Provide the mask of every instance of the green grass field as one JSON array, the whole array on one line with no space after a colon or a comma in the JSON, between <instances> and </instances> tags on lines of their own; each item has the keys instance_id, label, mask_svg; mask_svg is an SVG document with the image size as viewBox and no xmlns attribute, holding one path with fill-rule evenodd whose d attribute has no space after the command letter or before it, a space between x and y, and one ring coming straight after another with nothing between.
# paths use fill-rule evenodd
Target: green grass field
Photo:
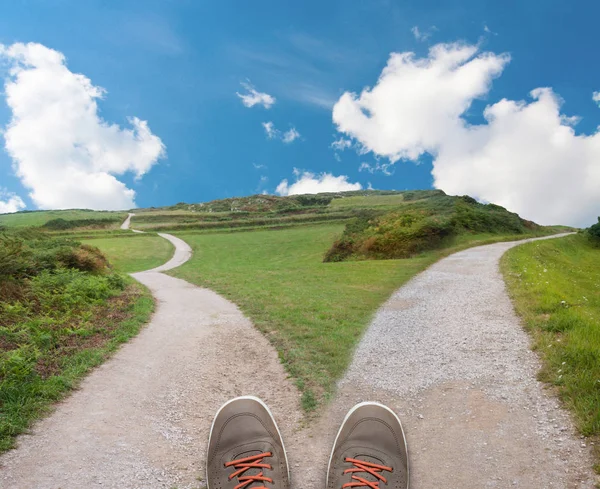
<instances>
[{"instance_id":1,"label":"green grass field","mask_svg":"<svg viewBox=\"0 0 600 489\"><path fill-rule=\"evenodd\" d=\"M126 273L132 273L151 269L161 265L169 260L173 254L174 248L170 242L156 235L144 234L130 234L126 237L111 237L90 239L82 240L82 242L99 248L109 260L116 270Z\"/></svg>"},{"instance_id":2,"label":"green grass field","mask_svg":"<svg viewBox=\"0 0 600 489\"><path fill-rule=\"evenodd\" d=\"M559 239L529 243L515 248L504 255L501 265L508 288L517 310L534 340L535 347L544 361L544 366L540 374L540 379L555 386L561 399L574 413L578 428L582 434L600 440L600 249L593 247L583 233ZM600 469L600 455L599 451L597 468Z\"/></svg>"},{"instance_id":3,"label":"green grass field","mask_svg":"<svg viewBox=\"0 0 600 489\"><path fill-rule=\"evenodd\" d=\"M10 214L0 214L0 226L15 227L41 226L51 220L60 218L66 220L97 219L102 219L116 217L122 222L127 216L126 212L97 211L87 210L57 210L55 211L44 211L22 212ZM113 226L118 228L118 225Z\"/></svg>"},{"instance_id":4,"label":"green grass field","mask_svg":"<svg viewBox=\"0 0 600 489\"><path fill-rule=\"evenodd\" d=\"M507 239L519 239L525 236L500 237L496 235L472 235L468 241L464 236L451 247L423 254L411 259L399 260L375 260L323 263L323 256L333 241L343 230L343 225L324 225L280 230L258 230L253 232L212 234L177 234L192 246L194 255L191 261L170 273L193 283L213 289L236 303L276 347L285 366L295 379L303 393L304 407L309 411L333 392L335 382L347 368L355 347L375 311L398 287L440 257L469 246Z\"/></svg>"}]
</instances>

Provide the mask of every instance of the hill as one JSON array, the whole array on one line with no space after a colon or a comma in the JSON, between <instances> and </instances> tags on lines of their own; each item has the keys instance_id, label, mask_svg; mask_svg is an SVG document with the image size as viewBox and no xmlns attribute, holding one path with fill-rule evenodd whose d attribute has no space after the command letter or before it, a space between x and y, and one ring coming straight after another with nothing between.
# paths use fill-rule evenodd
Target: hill
<instances>
[{"instance_id":1,"label":"hill","mask_svg":"<svg viewBox=\"0 0 600 489\"><path fill-rule=\"evenodd\" d=\"M446 246L455 239L469 234L484 233L503 235L541 234L554 232L553 228L549 229L524 219L500 206L493 204L482 204L468 196L457 197L446 195L442 192L422 195L417 192L410 192L412 199L407 199L404 193L402 204L383 213L373 209L363 211L360 216L348 223L343 234L332 246L325 256L325 261L340 261L348 259L378 259L407 258L424 251Z\"/></svg>"}]
</instances>

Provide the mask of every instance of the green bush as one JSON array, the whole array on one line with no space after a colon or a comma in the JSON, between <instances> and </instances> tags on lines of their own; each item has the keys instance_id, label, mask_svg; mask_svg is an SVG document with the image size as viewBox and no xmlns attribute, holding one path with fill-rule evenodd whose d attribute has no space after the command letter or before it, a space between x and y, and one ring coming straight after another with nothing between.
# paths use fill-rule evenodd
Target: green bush
<instances>
[{"instance_id":1,"label":"green bush","mask_svg":"<svg viewBox=\"0 0 600 489\"><path fill-rule=\"evenodd\" d=\"M421 252L438 248L444 245L448 238L462 234L472 234L483 233L513 235L541 229L537 224L527 221L499 206L492 204L481 204L470 196L452 197L438 191L412 191L402 193L404 203L395 210L383 214L372 212L359 216L348 223L341 237L335 241L324 257L325 262L353 259L380 259L409 258Z\"/></svg>"},{"instance_id":2,"label":"green bush","mask_svg":"<svg viewBox=\"0 0 600 489\"><path fill-rule=\"evenodd\" d=\"M28 230L0 234L0 281L12 279L16 280L28 277L32 277L44 271L62 268L73 268L78 270L96 273L102 273L107 269L108 263L106 259L98 249L69 239L50 237L40 232L33 232Z\"/></svg>"},{"instance_id":3,"label":"green bush","mask_svg":"<svg viewBox=\"0 0 600 489\"><path fill-rule=\"evenodd\" d=\"M65 220L61 218L58 218L47 221L42 227L49 230L65 230L85 227L100 228L105 228L111 226L117 222L121 222L119 218L84 219Z\"/></svg>"},{"instance_id":4,"label":"green bush","mask_svg":"<svg viewBox=\"0 0 600 489\"><path fill-rule=\"evenodd\" d=\"M312 195L299 195L294 197L295 200L303 206L328 206L333 199L333 196L329 195L323 195L316 194Z\"/></svg>"},{"instance_id":5,"label":"green bush","mask_svg":"<svg viewBox=\"0 0 600 489\"><path fill-rule=\"evenodd\" d=\"M10 278L19 278L27 275L31 267L31 251L25 247L23 240L13 237L0 235L0 281Z\"/></svg>"},{"instance_id":6,"label":"green bush","mask_svg":"<svg viewBox=\"0 0 600 489\"><path fill-rule=\"evenodd\" d=\"M587 229L587 233L590 240L594 245L599 246L600 246L600 217L598 217L598 222Z\"/></svg>"}]
</instances>

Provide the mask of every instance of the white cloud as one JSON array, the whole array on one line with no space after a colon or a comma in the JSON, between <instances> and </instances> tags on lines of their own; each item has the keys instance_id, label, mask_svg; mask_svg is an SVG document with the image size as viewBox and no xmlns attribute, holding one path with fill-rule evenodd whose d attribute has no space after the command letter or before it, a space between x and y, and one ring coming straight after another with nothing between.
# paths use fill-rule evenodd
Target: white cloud
<instances>
[{"instance_id":1,"label":"white cloud","mask_svg":"<svg viewBox=\"0 0 600 489\"><path fill-rule=\"evenodd\" d=\"M600 91L594 91L592 97L593 101L594 101L600 105Z\"/></svg>"},{"instance_id":2,"label":"white cloud","mask_svg":"<svg viewBox=\"0 0 600 489\"><path fill-rule=\"evenodd\" d=\"M282 139L284 143L288 144L300 137L300 133L293 127L287 131L283 134Z\"/></svg>"},{"instance_id":3,"label":"white cloud","mask_svg":"<svg viewBox=\"0 0 600 489\"><path fill-rule=\"evenodd\" d=\"M26 206L24 202L20 197L13 193L7 192L6 190L0 189L0 214L4 214L17 212L25 208Z\"/></svg>"},{"instance_id":4,"label":"white cloud","mask_svg":"<svg viewBox=\"0 0 600 489\"><path fill-rule=\"evenodd\" d=\"M353 143L350 139L346 139L342 137L338 138L340 139L334 141L331 145L331 148L337 151L342 151L351 147Z\"/></svg>"},{"instance_id":5,"label":"white cloud","mask_svg":"<svg viewBox=\"0 0 600 489\"><path fill-rule=\"evenodd\" d=\"M370 164L363 161L359 167L359 172L366 171L372 174L379 171L388 176L392 175L394 173L389 169L393 167L393 163L383 163L377 162L374 164Z\"/></svg>"},{"instance_id":6,"label":"white cloud","mask_svg":"<svg viewBox=\"0 0 600 489\"><path fill-rule=\"evenodd\" d=\"M566 116L560 113L561 99L549 88L533 89L530 102L503 99L484 109L485 124L471 125L462 117L474 99L487 95L493 78L500 75L509 58L506 54L479 53L475 46L452 44L431 47L428 59L416 59L412 53L394 53L373 89L365 89L360 96L346 92L334 106L333 119L341 132L356 139L363 152L368 151L394 162L402 158L416 161L424 152L434 156L433 167L434 186L452 194L468 194L481 200L495 203L543 224L566 224L586 226L594 222L600 211L600 165L600 133L576 135L572 127L579 118Z\"/></svg>"},{"instance_id":7,"label":"white cloud","mask_svg":"<svg viewBox=\"0 0 600 489\"><path fill-rule=\"evenodd\" d=\"M4 133L5 148L12 159L16 174L30 191L29 195L38 207L51 209L64 208L121 209L134 207L135 192L115 177L131 171L139 179L166 153L161 140L150 131L147 122L134 117L130 118L131 129L123 129L100 118L98 114L97 99L101 99L106 92L101 88L94 86L86 76L68 71L63 54L36 43L23 44L17 43L7 47L0 45L0 56L9 63L10 69L5 85L7 103L12 112L12 118Z\"/></svg>"},{"instance_id":8,"label":"white cloud","mask_svg":"<svg viewBox=\"0 0 600 489\"><path fill-rule=\"evenodd\" d=\"M253 163L253 167L258 170L262 169L266 169L267 167L266 165L262 164Z\"/></svg>"},{"instance_id":9,"label":"white cloud","mask_svg":"<svg viewBox=\"0 0 600 489\"><path fill-rule=\"evenodd\" d=\"M276 193L283 196L289 195L310 194L314 194L324 192L338 192L342 191L359 190L363 188L360 183L352 183L348 181L348 177L343 175L335 176L329 173L323 173L316 175L310 172L304 172L294 169L294 173L297 180L290 185L287 178L280 182L276 189Z\"/></svg>"},{"instance_id":10,"label":"white cloud","mask_svg":"<svg viewBox=\"0 0 600 489\"><path fill-rule=\"evenodd\" d=\"M420 30L418 26L414 26L410 29L413 35L417 41L422 42L428 40L433 34L435 32L438 30L436 26L432 26L427 29L428 30L422 31Z\"/></svg>"},{"instance_id":11,"label":"white cloud","mask_svg":"<svg viewBox=\"0 0 600 489\"><path fill-rule=\"evenodd\" d=\"M273 122L268 121L270 122L263 122L262 125L265 130L266 134L269 139L272 139L276 137L279 132L274 127L274 126Z\"/></svg>"},{"instance_id":12,"label":"white cloud","mask_svg":"<svg viewBox=\"0 0 600 489\"><path fill-rule=\"evenodd\" d=\"M333 108L333 120L339 131L357 139L363 152L371 151L396 161L402 158L415 159L422 153L435 150L439 144L447 135L449 130L455 132L461 125L460 115L467 110L473 99L487 93L491 80L500 73L509 59L508 55L481 54L476 56L477 47L459 44L435 45L430 50L430 56L426 59L415 59L414 53L393 53L375 86L371 89L365 89L359 96L346 91Z\"/></svg>"},{"instance_id":13,"label":"white cloud","mask_svg":"<svg viewBox=\"0 0 600 489\"><path fill-rule=\"evenodd\" d=\"M297 139L301 136L295 127L291 127L288 131L282 132L280 130L276 129L273 122L269 121L270 122L263 122L262 125L265 130L268 139L278 139L282 141L287 144L291 143Z\"/></svg>"},{"instance_id":14,"label":"white cloud","mask_svg":"<svg viewBox=\"0 0 600 489\"><path fill-rule=\"evenodd\" d=\"M248 93L242 94L236 91L236 95L241 99L244 106L250 108L256 105L261 105L265 108L268 109L275 104L276 100L273 96L263 92L259 92L249 83L242 82L241 85L246 89Z\"/></svg>"}]
</instances>

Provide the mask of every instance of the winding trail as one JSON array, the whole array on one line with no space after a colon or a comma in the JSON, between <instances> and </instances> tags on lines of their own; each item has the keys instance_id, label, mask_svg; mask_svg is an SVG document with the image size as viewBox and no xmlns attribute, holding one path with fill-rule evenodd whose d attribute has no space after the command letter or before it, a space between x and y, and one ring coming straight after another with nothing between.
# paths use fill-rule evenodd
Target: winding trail
<instances>
[{"instance_id":1,"label":"winding trail","mask_svg":"<svg viewBox=\"0 0 600 489\"><path fill-rule=\"evenodd\" d=\"M523 241L495 244L468 249L441 260L400 288L380 309L356 350L352 364L339 384L338 394L326 414L312 430L328 441L315 458L321 465L316 472L323 472L322 463L339 424L350 407L363 400L378 400L395 409L404 423L409 448L412 489L473 489L488 488L565 489L594 487L593 462L589 447L577 436L569 416L535 378L540 366L506 292L499 266L501 255Z\"/></svg>"},{"instance_id":2,"label":"winding trail","mask_svg":"<svg viewBox=\"0 0 600 489\"><path fill-rule=\"evenodd\" d=\"M174 257L161 267L132 275L151 290L158 304L150 323L133 339L83 381L80 388L58 406L54 414L36 424L31 434L19 437L18 448L0 457L0 489L162 488L193 489L204 487L204 457L210 423L217 408L230 397L246 394L258 395L269 404L278 422L288 449L294 489L322 489L328 457L339 424L350 407L363 400L383 401L401 415L409 443L412 489L479 489L483 488L568 489L594 487L590 449L576 435L569 417L535 379L540 366L507 296L497 263L504 251L523 242L501 243L466 250L439 261L398 290L378 312L358 348L336 396L321 417L304 427L298 392L285 373L273 348L233 304L211 291L160 273L185 263L191 256L189 245L172 235L160 234L175 245ZM129 229L131 214L122 225Z\"/></svg>"},{"instance_id":3,"label":"winding trail","mask_svg":"<svg viewBox=\"0 0 600 489\"><path fill-rule=\"evenodd\" d=\"M160 234L175 245L174 257L164 265L132 276L151 290L158 304L150 322L137 337L121 347L115 355L85 378L79 389L58 405L54 413L36 424L30 434L19 437L17 448L0 457L0 489L83 489L92 488L137 489L203 488L205 452L211 420L219 406L231 397L251 393L264 399L270 406L291 451L290 463L295 466L295 454L300 453L302 434L298 429L302 416L297 389L288 379L274 349L233 304L213 292L160 273L184 263L192 254L186 242L170 235ZM130 215L123 226L129 227Z\"/></svg>"}]
</instances>

